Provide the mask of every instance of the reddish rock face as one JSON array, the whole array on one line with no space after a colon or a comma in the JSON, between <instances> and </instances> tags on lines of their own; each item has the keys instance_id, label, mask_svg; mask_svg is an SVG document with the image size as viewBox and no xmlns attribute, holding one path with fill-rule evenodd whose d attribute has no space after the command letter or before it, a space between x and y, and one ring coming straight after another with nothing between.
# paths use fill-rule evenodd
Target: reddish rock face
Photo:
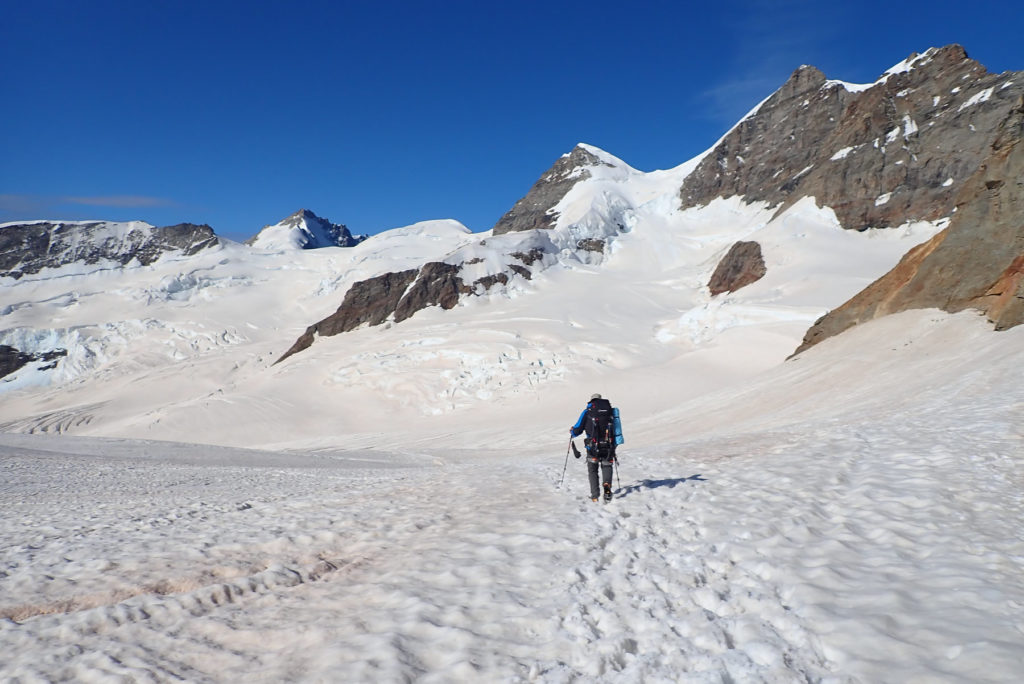
<instances>
[{"instance_id":1,"label":"reddish rock face","mask_svg":"<svg viewBox=\"0 0 1024 684\"><path fill-rule=\"evenodd\" d=\"M997 330L1003 330L1021 323L1024 319L1024 253L1015 259L988 291L984 295L987 301L986 311L989 317L995 324Z\"/></svg>"},{"instance_id":2,"label":"reddish rock face","mask_svg":"<svg viewBox=\"0 0 1024 684\"><path fill-rule=\"evenodd\" d=\"M733 245L717 266L708 284L709 289L712 296L727 292L733 292L761 279L767 271L763 258L760 244L753 241L740 241Z\"/></svg>"},{"instance_id":3,"label":"reddish rock face","mask_svg":"<svg viewBox=\"0 0 1024 684\"><path fill-rule=\"evenodd\" d=\"M997 127L988 158L963 186L956 199L956 210L948 228L929 241L910 251L895 268L849 301L820 319L808 332L797 353L856 324L891 313L916 308L937 308L951 312L974 308L984 312L999 330L1024 323L1024 141L1024 98L1020 98L1005 120Z\"/></svg>"}]
</instances>

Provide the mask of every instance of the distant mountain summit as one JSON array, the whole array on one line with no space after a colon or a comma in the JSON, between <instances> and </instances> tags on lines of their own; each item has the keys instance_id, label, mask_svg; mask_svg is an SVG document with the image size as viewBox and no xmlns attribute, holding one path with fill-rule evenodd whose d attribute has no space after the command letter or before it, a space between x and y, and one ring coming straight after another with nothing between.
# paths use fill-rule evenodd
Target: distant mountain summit
<instances>
[{"instance_id":1,"label":"distant mountain summit","mask_svg":"<svg viewBox=\"0 0 1024 684\"><path fill-rule=\"evenodd\" d=\"M79 264L85 267L114 267L132 264L149 265L164 255L175 253L189 256L218 245L219 241L210 226L187 223L158 228L144 222L68 222L34 221L30 222L0 224L0 277L7 276L17 279L44 270Z\"/></svg>"},{"instance_id":2,"label":"distant mountain summit","mask_svg":"<svg viewBox=\"0 0 1024 684\"><path fill-rule=\"evenodd\" d=\"M185 223L162 227L156 227L141 221L122 222L106 221L39 221L0 223L0 277L8 276L16 279L48 269L67 267L74 264L87 270L149 264L166 255L177 254L188 256L222 244L210 226ZM309 249L332 246L351 247L365 240L367 236L353 236L346 226L328 221L303 208L276 224L265 227L246 243L256 248L272 250Z\"/></svg>"},{"instance_id":3,"label":"distant mountain summit","mask_svg":"<svg viewBox=\"0 0 1024 684\"><path fill-rule=\"evenodd\" d=\"M364 240L368 236L353 236L345 225L333 223L306 209L302 209L276 224L265 226L258 234L245 242L251 246L261 249L314 249L326 247L352 247Z\"/></svg>"},{"instance_id":4,"label":"distant mountain summit","mask_svg":"<svg viewBox=\"0 0 1024 684\"><path fill-rule=\"evenodd\" d=\"M591 177L590 168L602 166L613 168L626 165L597 148L580 143L571 152L564 155L546 172L536 182L527 194L522 198L497 222L492 231L495 235L541 228L553 228L559 215L554 209L576 184Z\"/></svg>"}]
</instances>

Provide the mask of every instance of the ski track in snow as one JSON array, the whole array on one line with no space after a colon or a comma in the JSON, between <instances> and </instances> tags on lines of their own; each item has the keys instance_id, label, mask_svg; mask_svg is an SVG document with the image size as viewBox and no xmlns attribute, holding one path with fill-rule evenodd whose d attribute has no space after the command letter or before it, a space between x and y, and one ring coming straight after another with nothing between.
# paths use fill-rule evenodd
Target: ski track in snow
<instances>
[{"instance_id":1,"label":"ski track in snow","mask_svg":"<svg viewBox=\"0 0 1024 684\"><path fill-rule=\"evenodd\" d=\"M800 425L785 432L761 432L623 452L616 500L607 505L590 503L584 463L572 459L560 490L561 454L511 459L504 454L263 455L245 467L236 452L191 446L169 458L158 443L117 442L120 455L102 455L102 441L88 453L52 454L28 436L3 436L2 532L0 674L5 681L130 679L134 681L537 681L754 682L1011 681L1024 667L1024 609L1021 475L1011 410L956 404L920 415L895 412L884 420Z\"/></svg>"}]
</instances>

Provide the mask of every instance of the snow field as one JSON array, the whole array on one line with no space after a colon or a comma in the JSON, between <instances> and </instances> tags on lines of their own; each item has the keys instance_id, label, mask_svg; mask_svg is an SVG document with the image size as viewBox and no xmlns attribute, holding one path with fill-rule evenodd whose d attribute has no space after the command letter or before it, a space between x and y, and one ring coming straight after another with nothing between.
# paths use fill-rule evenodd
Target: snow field
<instances>
[{"instance_id":1,"label":"snow field","mask_svg":"<svg viewBox=\"0 0 1024 684\"><path fill-rule=\"evenodd\" d=\"M607 505L590 503L584 463L570 457L563 487L558 490L566 444L537 444L532 450L424 449L275 453L168 443L26 435L0 436L3 461L0 573L0 627L1 677L15 681L128 677L139 681L257 679L269 681L441 681L904 682L1014 682L1024 664L1024 555L1020 412L1024 399L1019 383L1000 370L1022 354L1019 332L992 334L976 316L912 312L860 327L763 376L753 387L708 396L707 413L678 406L671 440L623 448L615 501ZM879 371L895 374L868 399L851 383L852 402L828 393L833 381L846 382L844 363L870 340L888 339L895 350L858 360L864 386ZM759 397L806 395L805 375L816 376L823 387L808 403L833 403L829 419L800 409L758 415ZM920 370L899 360L910 340L931 363L931 393L910 382ZM734 406L728 431L707 417L729 400ZM956 367L957 359L975 358L972 368Z\"/></svg>"}]
</instances>

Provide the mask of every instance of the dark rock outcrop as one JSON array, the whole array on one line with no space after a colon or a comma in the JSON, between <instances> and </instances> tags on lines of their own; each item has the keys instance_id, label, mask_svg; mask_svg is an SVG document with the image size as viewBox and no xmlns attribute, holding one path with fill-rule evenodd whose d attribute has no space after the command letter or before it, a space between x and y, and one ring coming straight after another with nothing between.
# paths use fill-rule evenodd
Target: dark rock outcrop
<instances>
[{"instance_id":1,"label":"dark rock outcrop","mask_svg":"<svg viewBox=\"0 0 1024 684\"><path fill-rule=\"evenodd\" d=\"M818 205L832 207L844 228L891 227L915 220L936 220L950 215L959 190L988 154L1000 121L1004 120L1024 90L1024 73L990 74L959 46L954 45L910 57L906 70L891 70L886 77L867 89L852 92L812 67L802 67L752 115L737 125L685 180L680 192L683 207L702 205L717 197L743 196L748 202L763 201L783 211L800 198L815 197Z\"/></svg>"},{"instance_id":2,"label":"dark rock outcrop","mask_svg":"<svg viewBox=\"0 0 1024 684\"><path fill-rule=\"evenodd\" d=\"M55 222L34 222L22 224L9 224L0 229L0 275L16 278L73 263L93 264L109 262L125 265L135 260L142 265L149 265L165 254L176 251L188 256L218 245L219 241L210 226L186 223L157 228L142 224L94 222L59 223Z\"/></svg>"},{"instance_id":3,"label":"dark rock outcrop","mask_svg":"<svg viewBox=\"0 0 1024 684\"><path fill-rule=\"evenodd\" d=\"M379 325L389 320L399 322L430 306L439 306L444 309L450 309L457 305L460 295L470 292L458 275L459 267L441 262L431 262L419 269L388 273L353 284L336 312L309 327L277 363L311 346L317 336L331 336L352 330L364 324Z\"/></svg>"},{"instance_id":4,"label":"dark rock outcrop","mask_svg":"<svg viewBox=\"0 0 1024 684\"><path fill-rule=\"evenodd\" d=\"M762 278L767 272L761 249L760 244L754 241L739 241L734 244L719 263L711 277L708 286L712 296L727 292L733 292Z\"/></svg>"},{"instance_id":5,"label":"dark rock outcrop","mask_svg":"<svg viewBox=\"0 0 1024 684\"><path fill-rule=\"evenodd\" d=\"M1024 140L1024 100L1022 96L1002 125L997 126L989 157L964 185L956 199L956 211L948 227L929 241L911 250L895 268L847 302L818 320L808 332L796 354L861 322L909 309L937 308L950 312L973 308L983 311L999 330L1024 323Z\"/></svg>"},{"instance_id":6,"label":"dark rock outcrop","mask_svg":"<svg viewBox=\"0 0 1024 684\"><path fill-rule=\"evenodd\" d=\"M577 183L590 177L587 166L608 165L582 146L577 145L569 154L563 156L546 172L539 178L526 195L519 200L493 227L493 235L537 229L552 228L558 217L553 209Z\"/></svg>"},{"instance_id":7,"label":"dark rock outcrop","mask_svg":"<svg viewBox=\"0 0 1024 684\"><path fill-rule=\"evenodd\" d=\"M67 355L66 350L59 349L39 354L32 354L23 352L18 349L8 345L0 345L0 378L4 377L35 361L49 362L51 365L42 367L41 370L47 370L56 366L57 360Z\"/></svg>"},{"instance_id":8,"label":"dark rock outcrop","mask_svg":"<svg viewBox=\"0 0 1024 684\"><path fill-rule=\"evenodd\" d=\"M352 330L365 323L371 325L379 325L393 314L406 290L419 272L415 269L388 273L372 278L354 283L347 292L343 302L335 313L307 328L303 334L277 362L279 363L290 356L311 346L317 335L331 336Z\"/></svg>"},{"instance_id":9,"label":"dark rock outcrop","mask_svg":"<svg viewBox=\"0 0 1024 684\"><path fill-rule=\"evenodd\" d=\"M544 251L538 248L534 248L527 252L514 252L508 255L528 266L529 266L544 259Z\"/></svg>"},{"instance_id":10,"label":"dark rock outcrop","mask_svg":"<svg viewBox=\"0 0 1024 684\"><path fill-rule=\"evenodd\" d=\"M427 263L420 270L418 276L399 301L394 311L394 322L400 322L410 317L415 313L430 306L439 306L443 309L450 309L457 305L460 295L469 292L458 275L459 266L438 262Z\"/></svg>"}]
</instances>

